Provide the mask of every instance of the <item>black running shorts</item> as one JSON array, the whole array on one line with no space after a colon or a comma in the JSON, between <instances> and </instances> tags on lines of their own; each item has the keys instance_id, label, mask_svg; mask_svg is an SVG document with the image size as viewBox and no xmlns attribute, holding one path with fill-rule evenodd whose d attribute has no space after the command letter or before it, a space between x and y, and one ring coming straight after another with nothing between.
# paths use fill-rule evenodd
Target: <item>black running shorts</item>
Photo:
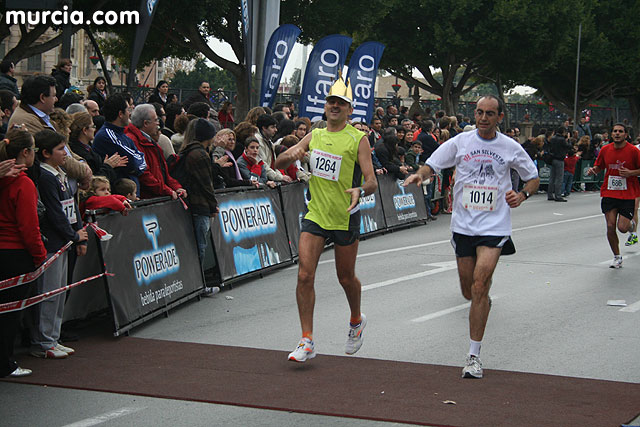
<instances>
[{"instance_id":1,"label":"black running shorts","mask_svg":"<svg viewBox=\"0 0 640 427\"><path fill-rule=\"evenodd\" d=\"M517 251L510 236L470 236L457 233L454 232L451 242L457 257L465 257L476 256L476 248L479 246L498 248L502 248L501 255L511 255Z\"/></svg>"},{"instance_id":2,"label":"black running shorts","mask_svg":"<svg viewBox=\"0 0 640 427\"><path fill-rule=\"evenodd\" d=\"M355 220L353 226L350 224L349 230L326 230L314 222L305 218L301 222L301 232L307 232L319 236L324 237L328 243L333 243L340 246L349 246L359 240L360 232L358 220L356 229L355 225ZM359 217L359 213L358 213L351 216L357 215Z\"/></svg>"},{"instance_id":3,"label":"black running shorts","mask_svg":"<svg viewBox=\"0 0 640 427\"><path fill-rule=\"evenodd\" d=\"M601 207L602 213L606 213L614 209L618 210L618 214L627 218L631 220L633 217L635 206L635 199L619 199L607 197L603 197L601 201Z\"/></svg>"}]
</instances>

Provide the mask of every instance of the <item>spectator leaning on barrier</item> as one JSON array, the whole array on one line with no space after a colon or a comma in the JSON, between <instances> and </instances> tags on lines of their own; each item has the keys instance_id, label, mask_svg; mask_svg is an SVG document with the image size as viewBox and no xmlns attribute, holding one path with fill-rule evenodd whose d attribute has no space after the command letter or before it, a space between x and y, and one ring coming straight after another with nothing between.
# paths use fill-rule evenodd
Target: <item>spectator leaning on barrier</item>
<instances>
[{"instance_id":1,"label":"spectator leaning on barrier","mask_svg":"<svg viewBox=\"0 0 640 427\"><path fill-rule=\"evenodd\" d=\"M34 271L46 258L46 250L41 238L37 210L38 193L32 180L23 171L34 164L35 149L33 137L25 130L16 127L8 132L5 139L0 142L0 164L12 160L21 167L16 167L8 174L0 173L0 260L0 281ZM0 377L10 376L19 377L31 374L31 370L20 368L13 356L15 337L19 330L21 311L0 314ZM0 292L0 303L4 303L22 300L33 294L36 282L29 282Z\"/></svg>"},{"instance_id":2,"label":"spectator leaning on barrier","mask_svg":"<svg viewBox=\"0 0 640 427\"><path fill-rule=\"evenodd\" d=\"M140 184L139 177L147 168L144 155L136 147L135 143L125 134L124 129L130 122L130 116L132 109L130 108L126 99L122 94L115 94L106 99L104 107L105 123L95 136L93 144L93 149L101 156L111 156L115 154L129 158L126 166L114 168L118 178L127 178L133 180L136 184L139 197L140 193Z\"/></svg>"},{"instance_id":3,"label":"spectator leaning on barrier","mask_svg":"<svg viewBox=\"0 0 640 427\"><path fill-rule=\"evenodd\" d=\"M212 144L216 133L212 124L204 119L197 119L190 122L185 133L185 140L179 155L183 158L184 164L180 174L177 178L182 186L188 191L187 201L193 218L199 258L202 265L207 245L207 236L210 226L210 218L218 213L217 202L214 191L214 177L211 159L207 151Z\"/></svg>"},{"instance_id":4,"label":"spectator leaning on barrier","mask_svg":"<svg viewBox=\"0 0 640 427\"><path fill-rule=\"evenodd\" d=\"M141 199L163 196L170 196L175 200L178 196L183 197L187 195L179 182L170 176L162 149L154 142L153 137L159 133L159 120L154 106L150 104L142 104L135 107L131 116L131 122L125 129L125 135L132 140L139 151L144 154L147 167L139 177L141 186L140 195Z\"/></svg>"},{"instance_id":5,"label":"spectator leaning on barrier","mask_svg":"<svg viewBox=\"0 0 640 427\"><path fill-rule=\"evenodd\" d=\"M0 64L0 90L8 90L12 92L19 100L20 97L20 93L17 85L17 81L14 77L15 66L13 62L7 60L3 60Z\"/></svg>"},{"instance_id":6,"label":"spectator leaning on barrier","mask_svg":"<svg viewBox=\"0 0 640 427\"><path fill-rule=\"evenodd\" d=\"M240 159L238 159L238 166L243 179L254 182L274 188L276 187L276 183L268 178L268 173L265 163L258 156L260 144L255 136L246 139L245 144L245 150Z\"/></svg>"},{"instance_id":7,"label":"spectator leaning on barrier","mask_svg":"<svg viewBox=\"0 0 640 427\"><path fill-rule=\"evenodd\" d=\"M83 230L78 207L64 172L61 168L65 161L66 155L64 137L46 128L35 135L35 139L41 171L38 183L40 197L46 209L41 226L42 233L48 238L45 244L47 251L47 258L50 258L68 242L72 241L78 245L74 248L79 256L86 254L87 231ZM74 353L73 349L63 346L59 342L65 298L65 293L39 303L33 311L34 317L34 326L31 332L32 355L36 357L49 358L64 358ZM37 285L39 294L55 290L67 284L68 252L63 252L58 260L51 265L43 274Z\"/></svg>"},{"instance_id":8,"label":"spectator leaning on barrier","mask_svg":"<svg viewBox=\"0 0 640 427\"><path fill-rule=\"evenodd\" d=\"M278 170L274 168L276 158L273 146L272 139L275 135L277 131L277 122L272 116L264 114L258 118L257 125L259 131L254 135L259 144L258 157L264 162L268 180L278 182L291 182L291 178L283 174Z\"/></svg>"},{"instance_id":9,"label":"spectator leaning on barrier","mask_svg":"<svg viewBox=\"0 0 640 427\"><path fill-rule=\"evenodd\" d=\"M258 184L248 180L243 179L236 159L233 153L236 145L236 137L234 132L230 129L223 129L217 133L215 138L221 140L221 146L224 150L224 154L221 158L222 160L226 159L228 163L225 165L220 165L216 162L214 162L214 169L218 169L220 174L223 178L225 187L252 186Z\"/></svg>"}]
</instances>

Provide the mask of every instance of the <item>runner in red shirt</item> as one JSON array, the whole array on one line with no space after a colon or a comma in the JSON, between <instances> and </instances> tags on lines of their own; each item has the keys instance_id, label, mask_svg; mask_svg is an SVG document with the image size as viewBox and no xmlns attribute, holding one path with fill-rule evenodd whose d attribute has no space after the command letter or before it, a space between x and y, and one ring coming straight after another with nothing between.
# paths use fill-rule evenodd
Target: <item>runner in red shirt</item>
<instances>
[{"instance_id":1,"label":"runner in red shirt","mask_svg":"<svg viewBox=\"0 0 640 427\"><path fill-rule=\"evenodd\" d=\"M622 257L619 251L619 241L615 227L622 233L626 233L634 229L635 224L633 220L635 206L635 198L640 196L640 183L636 177L640 174L640 150L627 142L627 129L625 125L619 123L614 125L611 134L612 143L605 146L601 149L594 166L587 171L589 175L596 174L606 169L605 179L601 189L601 207L606 219L607 227L607 238L614 256L610 268L622 268Z\"/></svg>"}]
</instances>

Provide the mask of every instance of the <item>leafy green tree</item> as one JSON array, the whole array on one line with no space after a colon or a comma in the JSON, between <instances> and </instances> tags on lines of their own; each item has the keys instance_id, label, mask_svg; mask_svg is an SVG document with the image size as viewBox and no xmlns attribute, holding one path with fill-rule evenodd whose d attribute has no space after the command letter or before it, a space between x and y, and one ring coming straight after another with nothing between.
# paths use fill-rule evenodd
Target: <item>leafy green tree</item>
<instances>
[{"instance_id":1,"label":"leafy green tree","mask_svg":"<svg viewBox=\"0 0 640 427\"><path fill-rule=\"evenodd\" d=\"M177 71L169 83L172 88L178 88L193 89L197 88L202 81L208 81L213 90L221 88L227 91L236 91L236 83L233 75L229 72L216 67L209 67L204 59L199 59L196 63L193 70L189 72L182 71Z\"/></svg>"},{"instance_id":2,"label":"leafy green tree","mask_svg":"<svg viewBox=\"0 0 640 427\"><path fill-rule=\"evenodd\" d=\"M562 37L566 30L564 23L573 21L579 11L577 6L581 0L567 0L563 2L544 0L533 2L526 0L453 0L446 2L435 0L398 0L348 5L358 12L358 17L344 13L342 4L329 0L319 0L304 3L293 0L282 0L281 16L290 19L303 29L302 38L313 41L333 32L346 33L354 38L354 47L365 40L375 40L386 44L381 66L393 74L441 98L447 115L455 113L460 97L484 82L497 82L501 86L513 86L535 71L546 67L545 59L558 37ZM425 77L426 83L412 77L415 68ZM435 69L441 73L442 80L435 79Z\"/></svg>"}]
</instances>

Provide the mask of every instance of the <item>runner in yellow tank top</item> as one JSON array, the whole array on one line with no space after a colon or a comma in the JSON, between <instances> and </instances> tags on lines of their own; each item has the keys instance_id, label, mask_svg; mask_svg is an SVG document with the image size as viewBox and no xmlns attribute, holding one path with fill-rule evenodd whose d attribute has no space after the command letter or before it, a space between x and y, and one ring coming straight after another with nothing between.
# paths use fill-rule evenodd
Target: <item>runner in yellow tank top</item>
<instances>
[{"instance_id":1,"label":"runner in yellow tank top","mask_svg":"<svg viewBox=\"0 0 640 427\"><path fill-rule=\"evenodd\" d=\"M340 78L334 85L326 98L324 110L327 117L327 128L314 131L284 153L276 161L276 168L285 168L296 160L301 159L310 150L312 174L310 181L311 200L308 207L308 212L302 222L299 244L299 267L296 294L302 331L302 337L295 350L287 356L290 361L303 362L315 356L315 346L313 340L313 314L315 302L314 280L318 261L327 241L334 242L336 270L339 281L345 292L350 308L349 330L345 350L346 354L354 354L362 345L362 333L366 324L366 317L360 312L361 284L355 274L355 267L359 238L360 217L358 204L360 198L375 192L377 185L371 159L371 152L367 138L346 122L353 111L351 89ZM360 185L363 175L364 183Z\"/></svg>"}]
</instances>

